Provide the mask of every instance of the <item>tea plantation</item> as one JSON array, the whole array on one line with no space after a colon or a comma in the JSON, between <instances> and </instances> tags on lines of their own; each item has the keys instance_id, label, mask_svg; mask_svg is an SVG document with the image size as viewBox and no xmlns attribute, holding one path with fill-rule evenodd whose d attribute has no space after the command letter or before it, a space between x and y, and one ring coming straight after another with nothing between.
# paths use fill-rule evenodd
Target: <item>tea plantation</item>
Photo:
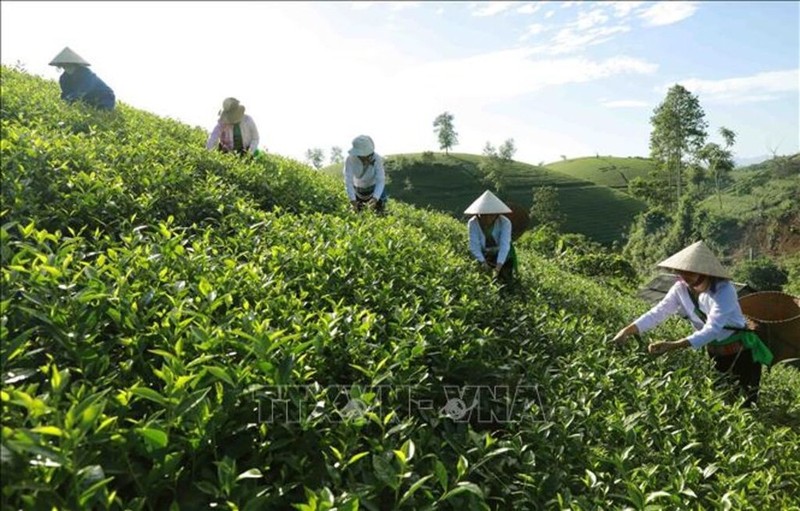
<instances>
[{"instance_id":1,"label":"tea plantation","mask_svg":"<svg viewBox=\"0 0 800 511\"><path fill-rule=\"evenodd\" d=\"M636 214L646 210L645 203L620 191L560 172L512 160L502 172L506 187L499 196L527 212L532 204L534 188L545 186L554 186L564 219L563 231L580 234L606 245L623 240ZM392 198L420 207L428 207L461 218L465 208L487 188L480 165L485 160L484 156L461 153L438 153L420 154L394 154L386 157L386 170L389 194ZM342 164L327 166L322 171L341 180Z\"/></svg>"},{"instance_id":2,"label":"tea plantation","mask_svg":"<svg viewBox=\"0 0 800 511\"><path fill-rule=\"evenodd\" d=\"M745 411L702 354L686 352L655 359L645 354L643 341L617 349L607 345L611 334L645 307L630 297L560 269L558 258L546 258L520 245L520 289L505 293L474 267L466 252L466 226L449 217L392 201L387 217L349 213L342 184L289 159L269 154L250 161L205 151L203 131L120 104L114 113L61 103L56 83L2 67L2 198L0 319L2 378L2 509L258 510L515 509L797 509L800 504L800 397L796 370L777 367L765 376L761 407ZM686 333L675 322L654 337Z\"/></svg>"}]
</instances>

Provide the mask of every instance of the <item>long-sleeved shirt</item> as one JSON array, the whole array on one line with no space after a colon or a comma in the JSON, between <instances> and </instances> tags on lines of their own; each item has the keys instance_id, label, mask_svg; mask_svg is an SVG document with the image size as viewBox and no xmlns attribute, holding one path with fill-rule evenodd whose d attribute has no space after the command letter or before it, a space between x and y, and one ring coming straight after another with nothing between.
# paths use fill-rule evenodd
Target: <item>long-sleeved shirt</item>
<instances>
[{"instance_id":1,"label":"long-sleeved shirt","mask_svg":"<svg viewBox=\"0 0 800 511\"><path fill-rule=\"evenodd\" d=\"M742 328L746 326L746 321L742 313L735 288L730 281L723 280L716 283L715 291L708 290L699 294L698 299L698 307L707 317L705 323L696 315L687 284L679 281L674 284L663 299L646 313L641 316L634 322L641 333L645 332L653 328L665 320L670 316L682 310L690 321L695 331L687 339L693 348L698 349L713 341L722 340L732 335L734 331L723 328L727 326Z\"/></svg>"},{"instance_id":2,"label":"long-sleeved shirt","mask_svg":"<svg viewBox=\"0 0 800 511\"><path fill-rule=\"evenodd\" d=\"M70 102L81 100L97 108L106 109L113 109L115 105L115 95L111 88L106 84L94 73L85 66L76 66L72 73L63 72L59 78L59 82L61 89L61 99Z\"/></svg>"},{"instance_id":3,"label":"long-sleeved shirt","mask_svg":"<svg viewBox=\"0 0 800 511\"><path fill-rule=\"evenodd\" d=\"M207 149L212 150L216 148L218 144L223 146L227 150L233 150L233 124L218 123L210 134L206 146ZM244 150L253 154L258 147L259 141L259 134L255 122L249 115L245 114L239 124L242 136L242 142Z\"/></svg>"},{"instance_id":4,"label":"long-sleeved shirt","mask_svg":"<svg viewBox=\"0 0 800 511\"><path fill-rule=\"evenodd\" d=\"M364 166L358 156L349 155L344 162L343 173L346 192L350 202L356 199L355 187L362 188L370 188L374 186L372 196L376 199L380 199L383 193L385 185L385 174L383 158L379 154L374 154L373 163Z\"/></svg>"},{"instance_id":5,"label":"long-sleeved shirt","mask_svg":"<svg viewBox=\"0 0 800 511\"><path fill-rule=\"evenodd\" d=\"M512 228L512 222L506 217L500 214L493 224L490 232L498 247L497 264L501 265L505 263L511 248ZM477 260L482 263L486 261L484 253L486 249L486 237L481 227L477 216L473 216L468 222L469 244L470 251Z\"/></svg>"}]
</instances>

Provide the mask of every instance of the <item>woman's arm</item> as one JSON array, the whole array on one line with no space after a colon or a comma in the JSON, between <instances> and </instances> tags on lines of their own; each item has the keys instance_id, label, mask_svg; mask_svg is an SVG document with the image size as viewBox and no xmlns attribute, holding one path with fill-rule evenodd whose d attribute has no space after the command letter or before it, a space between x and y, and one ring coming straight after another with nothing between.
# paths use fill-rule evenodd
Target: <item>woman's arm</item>
<instances>
[{"instance_id":1,"label":"woman's arm","mask_svg":"<svg viewBox=\"0 0 800 511\"><path fill-rule=\"evenodd\" d=\"M504 264L510 251L512 232L512 225L509 219L503 215L497 218L500 222L500 228L499 239L497 240L498 244L497 266L499 267Z\"/></svg>"},{"instance_id":2,"label":"woman's arm","mask_svg":"<svg viewBox=\"0 0 800 511\"><path fill-rule=\"evenodd\" d=\"M383 193L385 186L385 171L382 157L376 155L374 164L375 168L375 186L373 196L375 199L379 200Z\"/></svg>"},{"instance_id":3,"label":"woman's arm","mask_svg":"<svg viewBox=\"0 0 800 511\"><path fill-rule=\"evenodd\" d=\"M206 149L211 150L215 149L219 142L222 126L218 123L212 131L207 141L206 145Z\"/></svg>"},{"instance_id":4,"label":"woman's arm","mask_svg":"<svg viewBox=\"0 0 800 511\"><path fill-rule=\"evenodd\" d=\"M470 252L478 262L483 263L487 262L483 254L480 227L479 223L476 217L472 217L468 223L469 247Z\"/></svg>"}]
</instances>

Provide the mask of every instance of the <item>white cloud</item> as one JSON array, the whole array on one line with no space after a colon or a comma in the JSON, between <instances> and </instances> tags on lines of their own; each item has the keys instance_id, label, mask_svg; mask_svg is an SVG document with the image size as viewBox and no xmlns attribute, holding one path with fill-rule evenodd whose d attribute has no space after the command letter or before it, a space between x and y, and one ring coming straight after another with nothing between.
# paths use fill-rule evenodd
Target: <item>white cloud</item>
<instances>
[{"instance_id":1,"label":"white cloud","mask_svg":"<svg viewBox=\"0 0 800 511\"><path fill-rule=\"evenodd\" d=\"M489 2L480 2L472 6L472 16L485 17L497 15L513 7L517 3L512 1L493 1Z\"/></svg>"},{"instance_id":2,"label":"white cloud","mask_svg":"<svg viewBox=\"0 0 800 511\"><path fill-rule=\"evenodd\" d=\"M626 17L646 2L639 1L611 1L604 4L608 7L613 8L615 17Z\"/></svg>"},{"instance_id":3,"label":"white cloud","mask_svg":"<svg viewBox=\"0 0 800 511\"><path fill-rule=\"evenodd\" d=\"M545 12L544 18L547 19L551 18L555 13L556 12L552 10Z\"/></svg>"},{"instance_id":4,"label":"white cloud","mask_svg":"<svg viewBox=\"0 0 800 511\"><path fill-rule=\"evenodd\" d=\"M563 2L562 3L561 8L569 8L575 5L577 5L581 3L578 1L565 1Z\"/></svg>"},{"instance_id":5,"label":"white cloud","mask_svg":"<svg viewBox=\"0 0 800 511\"><path fill-rule=\"evenodd\" d=\"M578 19L573 26L579 30L586 30L596 25L602 25L610 18L599 9L594 9L587 12L581 11L578 15Z\"/></svg>"},{"instance_id":6,"label":"white cloud","mask_svg":"<svg viewBox=\"0 0 800 511\"><path fill-rule=\"evenodd\" d=\"M649 102L638 100L616 100L614 101L606 101L601 103L603 107L612 108L640 108L650 106Z\"/></svg>"},{"instance_id":7,"label":"white cloud","mask_svg":"<svg viewBox=\"0 0 800 511\"><path fill-rule=\"evenodd\" d=\"M419 7L422 3L419 1L400 1L396 2L387 2L387 3L392 11L399 11Z\"/></svg>"},{"instance_id":8,"label":"white cloud","mask_svg":"<svg viewBox=\"0 0 800 511\"><path fill-rule=\"evenodd\" d=\"M639 17L644 20L646 26L660 26L672 24L683 20L693 15L699 7L697 2L669 1L659 2L639 13Z\"/></svg>"},{"instance_id":9,"label":"white cloud","mask_svg":"<svg viewBox=\"0 0 800 511\"><path fill-rule=\"evenodd\" d=\"M525 33L520 37L520 41L524 41L545 31L548 28L544 25L539 23L536 23L529 25Z\"/></svg>"},{"instance_id":10,"label":"white cloud","mask_svg":"<svg viewBox=\"0 0 800 511\"><path fill-rule=\"evenodd\" d=\"M440 15L442 15L444 12L444 7L439 7L435 12L435 14Z\"/></svg>"},{"instance_id":11,"label":"white cloud","mask_svg":"<svg viewBox=\"0 0 800 511\"><path fill-rule=\"evenodd\" d=\"M548 54L562 54L571 52L582 49L588 46L596 45L609 40L616 34L623 33L629 31L630 27L622 25L617 26L597 27L580 32L571 27L561 29L553 38L549 44L538 46L535 51Z\"/></svg>"},{"instance_id":12,"label":"white cloud","mask_svg":"<svg viewBox=\"0 0 800 511\"><path fill-rule=\"evenodd\" d=\"M546 59L536 60L530 59L534 52L530 49L523 48L480 54L466 58L426 63L406 69L391 80L392 86L397 88L398 93L416 95L435 104L447 103L458 99L473 106L487 105L530 93L551 86L592 81L620 74L650 74L656 70L657 65L638 59L622 56L596 61L585 58Z\"/></svg>"},{"instance_id":13,"label":"white cloud","mask_svg":"<svg viewBox=\"0 0 800 511\"><path fill-rule=\"evenodd\" d=\"M778 98L777 93L796 92L800 91L800 70L792 69L759 73L755 75L717 80L708 80L692 78L679 81L681 85L691 92L708 100L730 102L752 102L772 100ZM671 85L667 85L660 88L660 92L666 92Z\"/></svg>"},{"instance_id":14,"label":"white cloud","mask_svg":"<svg viewBox=\"0 0 800 511\"><path fill-rule=\"evenodd\" d=\"M521 14L534 14L542 8L544 4L542 3L526 3L517 9L517 12Z\"/></svg>"},{"instance_id":15,"label":"white cloud","mask_svg":"<svg viewBox=\"0 0 800 511\"><path fill-rule=\"evenodd\" d=\"M355 10L362 10L367 9L377 4L379 2L367 1L357 1L351 3L351 8Z\"/></svg>"}]
</instances>

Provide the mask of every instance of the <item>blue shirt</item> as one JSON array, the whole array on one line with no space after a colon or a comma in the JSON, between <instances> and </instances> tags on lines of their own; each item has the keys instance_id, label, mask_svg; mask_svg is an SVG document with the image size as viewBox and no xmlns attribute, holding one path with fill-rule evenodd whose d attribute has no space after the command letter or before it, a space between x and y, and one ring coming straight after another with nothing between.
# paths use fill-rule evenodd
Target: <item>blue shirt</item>
<instances>
[{"instance_id":1,"label":"blue shirt","mask_svg":"<svg viewBox=\"0 0 800 511\"><path fill-rule=\"evenodd\" d=\"M498 250L496 262L501 265L505 263L511 249L512 231L512 222L505 216L499 215L492 226L491 233L496 243ZM481 263L485 262L486 238L477 216L473 216L468 222L469 246L470 251L475 258Z\"/></svg>"},{"instance_id":2,"label":"blue shirt","mask_svg":"<svg viewBox=\"0 0 800 511\"><path fill-rule=\"evenodd\" d=\"M66 101L70 102L81 100L97 108L104 109L113 109L115 104L115 96L111 88L85 66L78 66L72 74L65 72L60 75L59 81L61 88L61 98Z\"/></svg>"}]
</instances>

